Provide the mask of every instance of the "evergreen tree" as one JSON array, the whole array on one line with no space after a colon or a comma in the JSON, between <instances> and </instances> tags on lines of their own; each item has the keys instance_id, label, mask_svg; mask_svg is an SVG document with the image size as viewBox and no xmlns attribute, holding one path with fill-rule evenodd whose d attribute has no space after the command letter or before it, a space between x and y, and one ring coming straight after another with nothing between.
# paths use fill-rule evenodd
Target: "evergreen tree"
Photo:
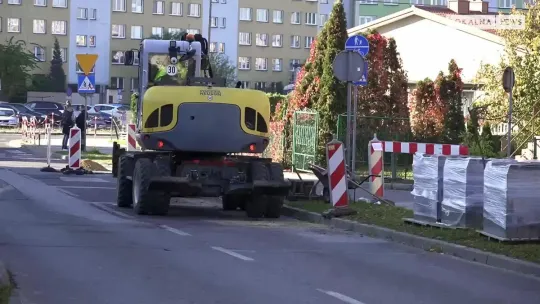
<instances>
[{"instance_id":1,"label":"evergreen tree","mask_svg":"<svg viewBox=\"0 0 540 304\"><path fill-rule=\"evenodd\" d=\"M388 40L387 47L383 55L384 57L384 66L387 67L388 75L388 81L389 95L385 94L387 112L381 116L396 118L388 123L389 130L397 135L402 135L410 132L410 125L409 120L401 118L409 118L408 99L408 81L406 73L402 65L402 61L397 50L397 46L395 40L392 38Z\"/></svg>"},{"instance_id":2,"label":"evergreen tree","mask_svg":"<svg viewBox=\"0 0 540 304\"><path fill-rule=\"evenodd\" d=\"M51 62L49 77L50 81L50 92L64 92L66 85L66 75L62 66L63 63L60 46L57 38L55 37L53 53L53 58Z\"/></svg>"},{"instance_id":3,"label":"evergreen tree","mask_svg":"<svg viewBox=\"0 0 540 304\"><path fill-rule=\"evenodd\" d=\"M337 0L333 7L330 18L324 28L326 37L324 40L326 45L323 54L324 58L322 68L322 76L320 82L320 94L319 99L315 106L318 111L320 116L319 125L319 134L335 133L337 122L337 117L346 110L346 100L347 96L346 89L346 84L340 81L334 76L332 64L337 54L344 50L345 43L348 37L346 23L346 17L343 5L342 0ZM319 149L318 153L319 163L325 163L325 139L319 138Z\"/></svg>"},{"instance_id":4,"label":"evergreen tree","mask_svg":"<svg viewBox=\"0 0 540 304\"><path fill-rule=\"evenodd\" d=\"M447 143L458 144L460 141L460 136L465 130L465 123L462 109L463 105L462 99L463 83L461 79L461 70L452 58L448 66L448 75L444 76L441 71L437 80L439 95L441 102L446 108L444 123L444 132L442 140Z\"/></svg>"}]
</instances>

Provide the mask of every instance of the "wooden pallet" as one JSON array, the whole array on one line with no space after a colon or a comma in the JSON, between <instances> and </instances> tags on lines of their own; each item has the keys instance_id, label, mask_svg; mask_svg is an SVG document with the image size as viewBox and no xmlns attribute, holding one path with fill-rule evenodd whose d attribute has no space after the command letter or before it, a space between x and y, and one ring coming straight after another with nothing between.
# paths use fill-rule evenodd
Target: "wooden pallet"
<instances>
[{"instance_id":1,"label":"wooden pallet","mask_svg":"<svg viewBox=\"0 0 540 304\"><path fill-rule=\"evenodd\" d=\"M540 238L507 238L485 232L486 231L477 230L478 233L487 237L489 239L487 240L492 240L497 241L503 243L535 243L540 242Z\"/></svg>"},{"instance_id":2,"label":"wooden pallet","mask_svg":"<svg viewBox=\"0 0 540 304\"><path fill-rule=\"evenodd\" d=\"M403 221L408 224L416 225L426 227L430 227L444 229L466 229L463 227L451 226L438 222L430 222L412 218L403 218Z\"/></svg>"}]
</instances>

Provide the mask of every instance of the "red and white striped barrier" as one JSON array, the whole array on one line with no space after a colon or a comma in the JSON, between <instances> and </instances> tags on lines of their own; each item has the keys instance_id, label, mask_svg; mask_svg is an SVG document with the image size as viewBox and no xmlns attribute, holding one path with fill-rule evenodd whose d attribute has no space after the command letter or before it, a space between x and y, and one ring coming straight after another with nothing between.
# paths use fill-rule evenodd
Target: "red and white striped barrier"
<instances>
[{"instance_id":1,"label":"red and white striped barrier","mask_svg":"<svg viewBox=\"0 0 540 304\"><path fill-rule=\"evenodd\" d=\"M368 161L369 169L369 174L372 175L370 179L370 190L372 194L377 196L381 198L384 196L384 154L383 143L381 142L375 137L369 142L368 149L369 157Z\"/></svg>"},{"instance_id":2,"label":"red and white striped barrier","mask_svg":"<svg viewBox=\"0 0 540 304\"><path fill-rule=\"evenodd\" d=\"M128 126L126 134L127 140L126 138L127 144L127 151L135 151L137 148L136 140L135 137L136 133L135 128L136 128L135 124L128 124Z\"/></svg>"},{"instance_id":3,"label":"red and white striped barrier","mask_svg":"<svg viewBox=\"0 0 540 304\"><path fill-rule=\"evenodd\" d=\"M417 152L425 154L436 155L461 156L465 156L469 155L469 151L468 147L463 145L443 144L424 143L404 142L382 141L384 152L400 153L407 154L414 154Z\"/></svg>"},{"instance_id":4,"label":"red and white striped barrier","mask_svg":"<svg viewBox=\"0 0 540 304\"><path fill-rule=\"evenodd\" d=\"M68 157L68 164L69 168L74 169L79 169L81 166L81 131L78 127L74 127L70 129L70 134L68 144L69 148Z\"/></svg>"},{"instance_id":5,"label":"red and white striped barrier","mask_svg":"<svg viewBox=\"0 0 540 304\"><path fill-rule=\"evenodd\" d=\"M327 157L330 193L330 197L333 207L336 208L348 207L348 184L344 156L344 146L342 142L335 140L333 140L327 144L326 151Z\"/></svg>"}]
</instances>

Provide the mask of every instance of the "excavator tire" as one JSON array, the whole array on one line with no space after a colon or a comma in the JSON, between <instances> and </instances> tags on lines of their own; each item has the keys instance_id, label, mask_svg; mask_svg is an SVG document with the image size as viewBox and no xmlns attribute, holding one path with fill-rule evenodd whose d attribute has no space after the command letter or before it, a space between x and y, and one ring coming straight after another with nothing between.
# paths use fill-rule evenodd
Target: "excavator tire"
<instances>
[{"instance_id":1,"label":"excavator tire","mask_svg":"<svg viewBox=\"0 0 540 304\"><path fill-rule=\"evenodd\" d=\"M253 218L261 218L265 215L267 207L267 196L253 193L247 201L245 205L245 210L248 217ZM251 173L252 181L258 181L262 180L266 181L269 180L269 171L265 163L259 161L255 161L251 163Z\"/></svg>"},{"instance_id":2,"label":"excavator tire","mask_svg":"<svg viewBox=\"0 0 540 304\"><path fill-rule=\"evenodd\" d=\"M133 185L132 181L128 178L129 173L133 170L134 162L133 158L126 155L123 155L119 157L117 169L117 206L123 208L131 207L133 203L133 194L132 189Z\"/></svg>"},{"instance_id":3,"label":"excavator tire","mask_svg":"<svg viewBox=\"0 0 540 304\"><path fill-rule=\"evenodd\" d=\"M270 218L279 218L281 215L281 210L283 206L284 202L284 196L267 196L266 201L267 199L267 204L266 208L265 217ZM275 181L284 181L284 176L283 169L281 165L277 163L269 163L268 167L270 178L270 180Z\"/></svg>"},{"instance_id":4,"label":"excavator tire","mask_svg":"<svg viewBox=\"0 0 540 304\"><path fill-rule=\"evenodd\" d=\"M152 177L164 174L166 170L164 165L157 165L160 161L153 161L148 158L140 158L136 161L133 176L133 206L136 213L140 215L146 215L150 214L155 215L167 215L170 203L170 196L161 191L150 191L149 188ZM170 168L168 172L170 173Z\"/></svg>"}]
</instances>

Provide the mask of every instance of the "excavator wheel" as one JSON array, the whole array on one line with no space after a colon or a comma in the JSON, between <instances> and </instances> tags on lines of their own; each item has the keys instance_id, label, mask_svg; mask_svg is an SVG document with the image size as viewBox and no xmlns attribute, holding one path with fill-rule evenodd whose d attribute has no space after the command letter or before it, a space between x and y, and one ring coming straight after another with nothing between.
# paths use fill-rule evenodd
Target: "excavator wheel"
<instances>
[{"instance_id":1,"label":"excavator wheel","mask_svg":"<svg viewBox=\"0 0 540 304\"><path fill-rule=\"evenodd\" d=\"M128 178L133 169L134 163L134 159L126 155L121 155L118 160L117 171L116 178L117 176L117 206L123 208L131 207L133 202L133 197L132 188L133 186L132 181Z\"/></svg>"},{"instance_id":2,"label":"excavator wheel","mask_svg":"<svg viewBox=\"0 0 540 304\"><path fill-rule=\"evenodd\" d=\"M152 161L150 158L140 158L136 161L133 176L133 206L137 214L142 215L146 215L150 214L155 215L165 215L168 213L170 202L170 195L162 191L150 191L149 187L152 177L157 176L162 176L168 172L170 173L170 166L167 172L167 169L161 160Z\"/></svg>"}]
</instances>

